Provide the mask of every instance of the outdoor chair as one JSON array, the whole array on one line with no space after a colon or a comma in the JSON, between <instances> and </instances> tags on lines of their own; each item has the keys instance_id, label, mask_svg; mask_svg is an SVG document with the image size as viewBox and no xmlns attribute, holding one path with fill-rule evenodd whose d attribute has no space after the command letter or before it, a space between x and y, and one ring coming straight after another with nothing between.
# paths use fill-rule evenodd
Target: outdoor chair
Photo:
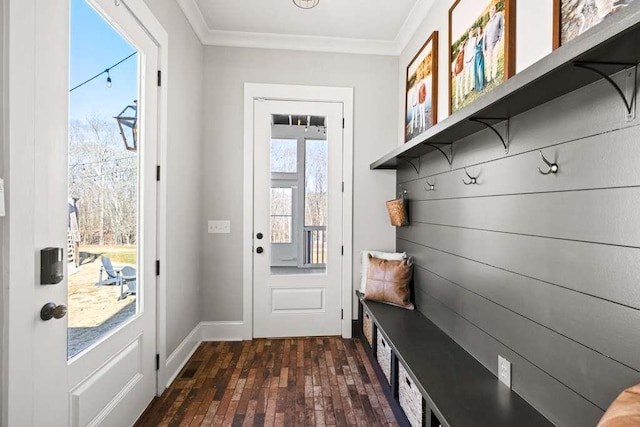
<instances>
[{"instance_id":1,"label":"outdoor chair","mask_svg":"<svg viewBox=\"0 0 640 427\"><path fill-rule=\"evenodd\" d=\"M122 279L121 272L122 268L114 268L111 261L109 257L103 256L101 257L102 265L100 269L100 274L99 281L95 286L112 285L122 285ZM107 277L103 281L103 273L106 273Z\"/></svg>"},{"instance_id":2,"label":"outdoor chair","mask_svg":"<svg viewBox=\"0 0 640 427\"><path fill-rule=\"evenodd\" d=\"M135 295L137 292L137 282L136 275L137 273L135 268L128 266L124 266L120 272L121 276L120 287L120 296L117 300L121 300L125 298L129 295ZM127 291L124 291L125 284L127 287Z\"/></svg>"}]
</instances>

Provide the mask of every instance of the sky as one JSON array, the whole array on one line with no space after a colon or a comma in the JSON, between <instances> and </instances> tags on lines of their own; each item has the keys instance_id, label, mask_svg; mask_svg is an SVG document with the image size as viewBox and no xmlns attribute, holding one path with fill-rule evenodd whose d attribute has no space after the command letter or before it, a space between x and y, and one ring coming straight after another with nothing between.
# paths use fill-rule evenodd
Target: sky
<instances>
[{"instance_id":1,"label":"sky","mask_svg":"<svg viewBox=\"0 0 640 427\"><path fill-rule=\"evenodd\" d=\"M136 50L125 38L112 27L84 0L71 0L70 64L69 88L72 88L125 58ZM87 84L70 92L69 105L69 120L82 120L95 114L109 118L118 114L137 97L137 78L138 56L137 54L110 71L113 87L107 88L106 83L107 75L104 74Z\"/></svg>"}]
</instances>

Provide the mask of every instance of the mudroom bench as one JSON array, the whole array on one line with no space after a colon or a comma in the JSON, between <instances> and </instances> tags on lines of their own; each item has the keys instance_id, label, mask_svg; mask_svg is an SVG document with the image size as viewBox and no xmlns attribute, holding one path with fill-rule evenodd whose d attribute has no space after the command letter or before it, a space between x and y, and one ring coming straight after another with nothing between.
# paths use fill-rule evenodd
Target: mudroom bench
<instances>
[{"instance_id":1,"label":"mudroom bench","mask_svg":"<svg viewBox=\"0 0 640 427\"><path fill-rule=\"evenodd\" d=\"M554 425L517 394L503 384L478 361L417 310L411 311L380 303L364 300L361 293L357 292L359 300L359 313L357 330L364 338L370 359L378 365L384 374L381 380L388 396L392 395L406 416L410 424L431 427L446 426L453 427L480 426L503 427L541 427Z\"/></svg>"}]
</instances>

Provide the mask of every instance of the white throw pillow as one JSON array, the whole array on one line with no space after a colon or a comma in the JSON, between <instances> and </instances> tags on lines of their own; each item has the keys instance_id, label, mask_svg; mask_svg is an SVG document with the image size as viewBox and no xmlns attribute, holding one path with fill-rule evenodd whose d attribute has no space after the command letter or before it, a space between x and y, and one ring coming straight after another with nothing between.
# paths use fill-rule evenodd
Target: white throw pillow
<instances>
[{"instance_id":1,"label":"white throw pillow","mask_svg":"<svg viewBox=\"0 0 640 427\"><path fill-rule=\"evenodd\" d=\"M398 253L390 252L374 251L362 250L361 265L361 282L360 291L364 294L366 291L367 273L368 269L369 259L368 257L370 253L372 257L388 260L402 260L407 258L406 252Z\"/></svg>"}]
</instances>

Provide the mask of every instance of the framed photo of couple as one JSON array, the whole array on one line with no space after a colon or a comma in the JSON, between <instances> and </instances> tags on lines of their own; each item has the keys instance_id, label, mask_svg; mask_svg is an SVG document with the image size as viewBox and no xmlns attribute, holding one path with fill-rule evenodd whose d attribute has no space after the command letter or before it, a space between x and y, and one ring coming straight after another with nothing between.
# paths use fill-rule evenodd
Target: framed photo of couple
<instances>
[{"instance_id":1,"label":"framed photo of couple","mask_svg":"<svg viewBox=\"0 0 640 427\"><path fill-rule=\"evenodd\" d=\"M490 91L515 74L515 0L455 0L449 11L449 114L453 113L471 103L484 94Z\"/></svg>"},{"instance_id":2,"label":"framed photo of couple","mask_svg":"<svg viewBox=\"0 0 640 427\"><path fill-rule=\"evenodd\" d=\"M554 0L553 5L553 49L560 47L591 28L602 22L634 1L635 0Z\"/></svg>"},{"instance_id":3,"label":"framed photo of couple","mask_svg":"<svg viewBox=\"0 0 640 427\"><path fill-rule=\"evenodd\" d=\"M437 121L437 104L438 48L438 32L434 31L429 37L407 67L405 94L405 143L419 135L434 125Z\"/></svg>"}]
</instances>

